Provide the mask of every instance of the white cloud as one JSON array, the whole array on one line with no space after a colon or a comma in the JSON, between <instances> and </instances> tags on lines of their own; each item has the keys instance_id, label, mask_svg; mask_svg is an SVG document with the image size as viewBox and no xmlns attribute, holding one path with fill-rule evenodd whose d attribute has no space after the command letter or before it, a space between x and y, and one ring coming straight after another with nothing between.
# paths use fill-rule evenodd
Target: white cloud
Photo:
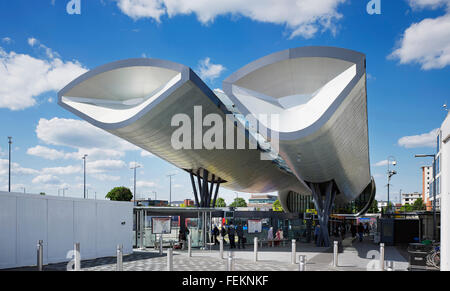
<instances>
[{"instance_id":1,"label":"white cloud","mask_svg":"<svg viewBox=\"0 0 450 291\"><path fill-rule=\"evenodd\" d=\"M19 54L12 51L8 53L0 47L0 108L7 108L13 110L21 110L36 105L36 97L46 92L59 90L68 83L86 71L86 69L77 61L64 61L54 56L58 55L44 45L40 46L45 49L48 59L40 59L24 54ZM35 45L39 42L34 39L29 40L30 45Z\"/></svg>"},{"instance_id":2,"label":"white cloud","mask_svg":"<svg viewBox=\"0 0 450 291\"><path fill-rule=\"evenodd\" d=\"M157 186L157 184L153 182L149 181L137 181L136 183L136 187L139 188L153 188Z\"/></svg>"},{"instance_id":3,"label":"white cloud","mask_svg":"<svg viewBox=\"0 0 450 291\"><path fill-rule=\"evenodd\" d=\"M388 160L384 160L377 162L374 166L378 167L383 166L387 166L388 164ZM392 166L393 162L393 161L391 161L390 163Z\"/></svg>"},{"instance_id":4,"label":"white cloud","mask_svg":"<svg viewBox=\"0 0 450 291\"><path fill-rule=\"evenodd\" d=\"M58 146L66 146L79 149L79 158L86 153L87 154L119 157L123 156L123 151L134 150L140 149L126 141L115 136L84 121L71 119L54 118L50 120L44 119L40 119L36 129L37 137L46 144Z\"/></svg>"},{"instance_id":5,"label":"white cloud","mask_svg":"<svg viewBox=\"0 0 450 291\"><path fill-rule=\"evenodd\" d=\"M165 15L172 17L179 15L184 15L195 14L201 23L206 24L213 22L216 17L222 15L230 15L247 17L255 21L281 25L285 25L290 32L291 38L297 36L302 36L306 38L311 38L320 30L324 31L329 30L334 33L336 30L336 23L342 16L337 10L338 6L347 0L276 0L248 0L244 1L240 0L216 0L212 4L210 0L117 0L119 9L125 14L136 20L142 18L151 18L158 22L161 22L161 16Z\"/></svg>"},{"instance_id":6,"label":"white cloud","mask_svg":"<svg viewBox=\"0 0 450 291\"><path fill-rule=\"evenodd\" d=\"M32 36L30 39L29 37L27 41L30 46L33 47L38 43L38 40L36 38L32 38Z\"/></svg>"},{"instance_id":7,"label":"white cloud","mask_svg":"<svg viewBox=\"0 0 450 291\"><path fill-rule=\"evenodd\" d=\"M450 0L409 0L409 5L414 9L419 9L428 8L435 9L443 6L447 6L450 5Z\"/></svg>"},{"instance_id":8,"label":"white cloud","mask_svg":"<svg viewBox=\"0 0 450 291\"><path fill-rule=\"evenodd\" d=\"M94 174L93 177L98 180L103 181L118 181L122 178L119 176L115 176L104 174Z\"/></svg>"},{"instance_id":9,"label":"white cloud","mask_svg":"<svg viewBox=\"0 0 450 291\"><path fill-rule=\"evenodd\" d=\"M65 157L65 153L63 151L59 151L54 149L52 149L38 145L34 147L27 150L27 154L29 155L36 156L51 160L55 160L60 159Z\"/></svg>"},{"instance_id":10,"label":"white cloud","mask_svg":"<svg viewBox=\"0 0 450 291\"><path fill-rule=\"evenodd\" d=\"M439 129L434 129L428 133L420 134L421 135L407 136L403 137L398 140L398 145L407 148L433 147L437 146L436 145L436 140Z\"/></svg>"},{"instance_id":11,"label":"white cloud","mask_svg":"<svg viewBox=\"0 0 450 291\"><path fill-rule=\"evenodd\" d=\"M13 162L11 164L11 171L12 175L34 175L40 173L37 170L29 168L25 168L21 166L17 163ZM8 175L9 167L9 161L6 159L0 159L0 176L7 175Z\"/></svg>"},{"instance_id":12,"label":"white cloud","mask_svg":"<svg viewBox=\"0 0 450 291\"><path fill-rule=\"evenodd\" d=\"M200 61L198 71L201 79L213 81L214 79L218 78L225 69L224 65L210 63L212 62L211 61L209 57L206 58Z\"/></svg>"},{"instance_id":13,"label":"white cloud","mask_svg":"<svg viewBox=\"0 0 450 291\"><path fill-rule=\"evenodd\" d=\"M399 42L398 48L393 51L389 58L398 59L401 64L408 64L415 63L421 65L422 70L440 69L450 65L450 0L409 0L410 4L413 9L429 8L434 9L445 6L447 7L447 14L436 18L427 18L417 23L413 23L410 27L405 30L402 37Z\"/></svg>"},{"instance_id":14,"label":"white cloud","mask_svg":"<svg viewBox=\"0 0 450 291\"><path fill-rule=\"evenodd\" d=\"M52 185L57 185L62 183L61 179L55 176L51 175L38 175L40 176L36 176L32 181L33 184L37 184Z\"/></svg>"},{"instance_id":15,"label":"white cloud","mask_svg":"<svg viewBox=\"0 0 450 291\"><path fill-rule=\"evenodd\" d=\"M11 44L12 43L12 39L9 37L5 37L1 39L2 41L3 42L7 44Z\"/></svg>"},{"instance_id":16,"label":"white cloud","mask_svg":"<svg viewBox=\"0 0 450 291\"><path fill-rule=\"evenodd\" d=\"M96 160L98 161L89 162L89 160L86 164L86 169L87 173L93 173L95 174L102 173L110 171L119 170L126 168L126 165L124 161L120 160Z\"/></svg>"},{"instance_id":17,"label":"white cloud","mask_svg":"<svg viewBox=\"0 0 450 291\"><path fill-rule=\"evenodd\" d=\"M60 175L71 175L79 173L82 173L82 167L80 166L74 166L70 165L68 166L62 167L44 168L43 167L42 172L43 174Z\"/></svg>"},{"instance_id":18,"label":"white cloud","mask_svg":"<svg viewBox=\"0 0 450 291\"><path fill-rule=\"evenodd\" d=\"M154 154L151 153L147 151L143 150L140 155L142 156L140 157L154 157Z\"/></svg>"},{"instance_id":19,"label":"white cloud","mask_svg":"<svg viewBox=\"0 0 450 291\"><path fill-rule=\"evenodd\" d=\"M67 153L61 150L57 150L47 147L38 145L34 147L27 150L27 154L39 157L50 160L66 159L70 159L79 160L87 153L89 159L92 160L106 159L115 158L115 159L123 157L125 153L111 149L106 149L92 148L88 149L80 148L77 152L73 152Z\"/></svg>"}]
</instances>

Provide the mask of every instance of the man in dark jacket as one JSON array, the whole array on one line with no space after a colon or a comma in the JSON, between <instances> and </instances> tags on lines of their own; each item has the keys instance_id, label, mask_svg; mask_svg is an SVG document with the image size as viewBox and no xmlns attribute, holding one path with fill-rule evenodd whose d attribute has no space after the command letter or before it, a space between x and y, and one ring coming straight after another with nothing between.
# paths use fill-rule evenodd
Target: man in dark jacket
<instances>
[{"instance_id":1,"label":"man in dark jacket","mask_svg":"<svg viewBox=\"0 0 450 291\"><path fill-rule=\"evenodd\" d=\"M225 237L227 233L226 226L225 224L224 224L221 229L220 232L221 236L223 240L223 244L225 245L226 244Z\"/></svg>"},{"instance_id":2,"label":"man in dark jacket","mask_svg":"<svg viewBox=\"0 0 450 291\"><path fill-rule=\"evenodd\" d=\"M239 221L239 223L236 229L236 233L238 237L238 247L240 250L241 244L243 249L245 248L244 241L244 231L241 223Z\"/></svg>"},{"instance_id":3,"label":"man in dark jacket","mask_svg":"<svg viewBox=\"0 0 450 291\"><path fill-rule=\"evenodd\" d=\"M228 235L230 243L230 249L235 248L235 227L232 222L231 222L228 228Z\"/></svg>"},{"instance_id":4,"label":"man in dark jacket","mask_svg":"<svg viewBox=\"0 0 450 291\"><path fill-rule=\"evenodd\" d=\"M359 241L362 242L363 240L364 229L364 225L361 223L359 223L358 228Z\"/></svg>"}]
</instances>

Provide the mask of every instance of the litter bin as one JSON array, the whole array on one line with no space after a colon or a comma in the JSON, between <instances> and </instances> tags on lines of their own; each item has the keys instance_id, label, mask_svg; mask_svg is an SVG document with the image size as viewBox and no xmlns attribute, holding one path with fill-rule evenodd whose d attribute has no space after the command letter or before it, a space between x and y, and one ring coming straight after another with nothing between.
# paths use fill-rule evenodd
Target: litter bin
<instances>
[{"instance_id":1,"label":"litter bin","mask_svg":"<svg viewBox=\"0 0 450 291\"><path fill-rule=\"evenodd\" d=\"M410 243L408 247L409 259L409 268L410 270L417 269L425 270L427 266L427 256L430 250L430 247L426 245L419 243Z\"/></svg>"}]
</instances>

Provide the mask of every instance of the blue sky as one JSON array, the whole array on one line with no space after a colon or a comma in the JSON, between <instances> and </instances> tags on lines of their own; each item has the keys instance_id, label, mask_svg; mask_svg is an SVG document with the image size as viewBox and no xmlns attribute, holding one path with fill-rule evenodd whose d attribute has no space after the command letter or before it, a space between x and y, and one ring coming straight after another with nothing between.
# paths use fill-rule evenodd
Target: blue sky
<instances>
[{"instance_id":1,"label":"blue sky","mask_svg":"<svg viewBox=\"0 0 450 291\"><path fill-rule=\"evenodd\" d=\"M84 71L115 60L138 57L147 57L171 60L191 67L200 74L211 88L220 88L223 80L237 69L258 58L277 51L300 46L315 45L338 46L363 52L367 55L369 132L372 173L376 179L379 199L386 198L386 165L377 167L390 155L396 156L398 175L392 179L394 200L398 192L422 191L420 167L430 162L412 157L417 153L431 153L435 151L433 130L439 127L446 114L442 107L450 98L450 0L381 0L381 15L369 15L366 10L367 0L236 1L172 0L81 0L81 15L69 15L66 10L67 0L15 1L0 1L0 142L0 189L7 190L7 136L13 136L13 190L57 195L59 189L67 187L66 196L82 197L82 154L88 151L88 184L90 196L102 197L114 186L123 185L131 187L133 174L129 164L135 161L143 166L138 171L138 197L154 197L151 191L157 191L157 198L168 199L169 185L167 174L175 173L172 201L192 197L189 176L159 158L146 155L139 150L91 127L56 104L56 92ZM221 189L221 194L229 203L237 195L233 192ZM93 141L96 135L102 135L102 143ZM245 193L239 193L239 197L250 197ZM86 126L88 134L80 134Z\"/></svg>"}]
</instances>

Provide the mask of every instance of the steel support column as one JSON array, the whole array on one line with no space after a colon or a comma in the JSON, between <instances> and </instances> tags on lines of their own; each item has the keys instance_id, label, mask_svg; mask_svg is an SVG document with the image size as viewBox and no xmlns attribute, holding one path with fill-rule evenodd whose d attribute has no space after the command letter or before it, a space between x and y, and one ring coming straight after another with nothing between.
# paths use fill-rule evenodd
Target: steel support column
<instances>
[{"instance_id":1,"label":"steel support column","mask_svg":"<svg viewBox=\"0 0 450 291\"><path fill-rule=\"evenodd\" d=\"M325 191L321 190L321 185L316 183L310 183L310 187L312 191L312 194L315 207L317 211L321 232L319 239L320 244L322 244L326 247L330 247L330 240L328 228L329 217L333 206L337 190L335 189L333 180L329 182L323 183L321 184L325 186Z\"/></svg>"}]
</instances>

